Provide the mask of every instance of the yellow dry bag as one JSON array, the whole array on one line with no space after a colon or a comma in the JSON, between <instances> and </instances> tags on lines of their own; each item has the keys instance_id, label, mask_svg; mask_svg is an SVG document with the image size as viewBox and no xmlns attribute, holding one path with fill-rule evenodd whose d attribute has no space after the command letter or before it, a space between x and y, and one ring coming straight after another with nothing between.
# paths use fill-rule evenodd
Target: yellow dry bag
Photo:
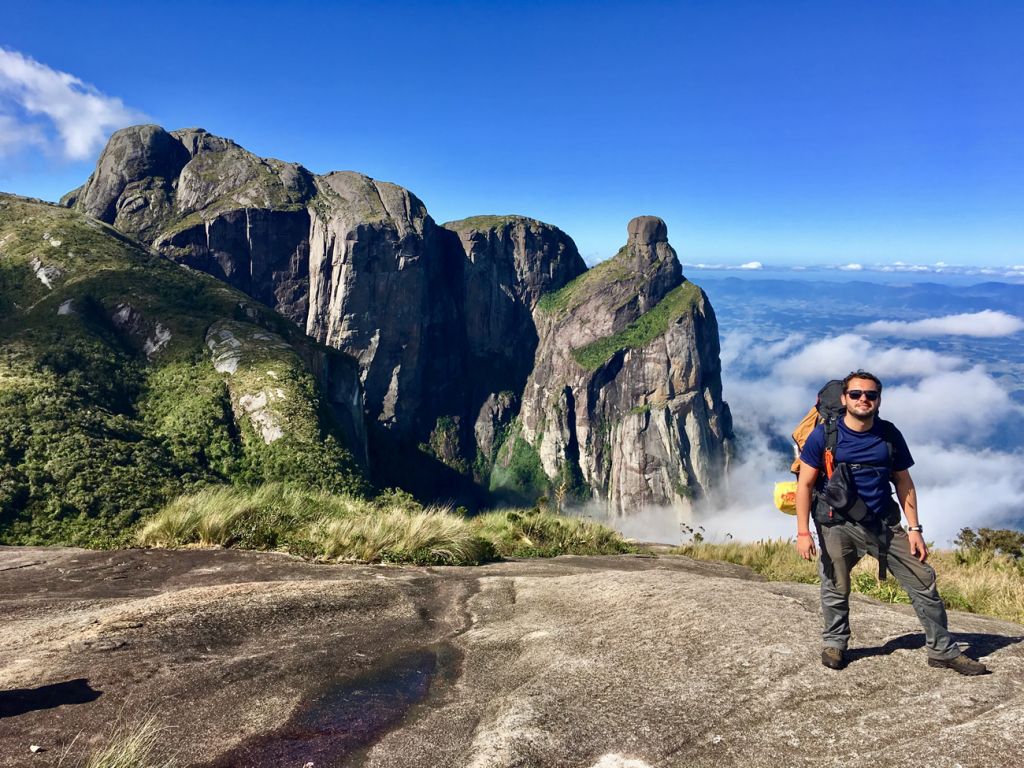
<instances>
[{"instance_id":1,"label":"yellow dry bag","mask_svg":"<svg viewBox=\"0 0 1024 768\"><path fill-rule=\"evenodd\" d=\"M795 481L775 482L774 491L774 499L776 507L782 512L789 514L795 515L796 511L796 507L795 503L797 484Z\"/></svg>"}]
</instances>

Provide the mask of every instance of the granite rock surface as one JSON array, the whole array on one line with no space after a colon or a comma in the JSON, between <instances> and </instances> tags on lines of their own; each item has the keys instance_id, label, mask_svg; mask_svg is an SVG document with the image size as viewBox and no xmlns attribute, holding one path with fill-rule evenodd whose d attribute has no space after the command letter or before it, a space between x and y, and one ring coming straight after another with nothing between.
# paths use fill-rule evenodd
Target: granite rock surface
<instances>
[{"instance_id":1,"label":"granite rock surface","mask_svg":"<svg viewBox=\"0 0 1024 768\"><path fill-rule=\"evenodd\" d=\"M1017 766L1024 715L1024 626L952 611L950 627L968 654L985 660L994 674L970 679L927 666L919 625L910 608L853 596L854 641L850 665L840 673L820 666L817 587L763 581L739 567L669 556L570 557L465 568L412 568L314 565L281 555L218 550L97 552L48 548L2 548L0 554L0 766L55 765L69 743L73 758L105 744L118 724L130 727L153 715L158 723L157 753L181 766L363 766L405 768L512 766L610 768L717 766Z\"/></svg>"}]
</instances>

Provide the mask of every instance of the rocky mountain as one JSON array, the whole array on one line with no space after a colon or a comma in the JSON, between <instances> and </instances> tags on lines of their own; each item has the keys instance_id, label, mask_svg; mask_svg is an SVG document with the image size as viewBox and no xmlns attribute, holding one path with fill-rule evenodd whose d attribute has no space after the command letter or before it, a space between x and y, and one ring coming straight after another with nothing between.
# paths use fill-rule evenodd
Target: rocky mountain
<instances>
[{"instance_id":1,"label":"rocky mountain","mask_svg":"<svg viewBox=\"0 0 1024 768\"><path fill-rule=\"evenodd\" d=\"M731 426L728 409L722 399L717 325L712 307L701 290L684 278L675 252L667 242L667 228L661 219L645 216L630 221L627 242L616 255L542 300L537 314L540 342L521 408L522 439L538 448L544 473L598 490L620 512L647 505L688 506L695 497L712 493L727 469Z\"/></svg>"},{"instance_id":2,"label":"rocky mountain","mask_svg":"<svg viewBox=\"0 0 1024 768\"><path fill-rule=\"evenodd\" d=\"M116 542L137 518L160 507L173 496L210 482L289 480L337 491L364 492L367 449L358 367L354 359L311 339L292 323L233 287L165 259L95 218L49 204L0 193L0 542Z\"/></svg>"},{"instance_id":3,"label":"rocky mountain","mask_svg":"<svg viewBox=\"0 0 1024 768\"><path fill-rule=\"evenodd\" d=\"M571 238L556 227L522 216L479 216L438 226L415 194L351 171L316 176L299 165L256 157L233 142L197 129L168 132L156 126L138 126L115 133L86 184L63 199L65 205L107 223L175 261L215 276L289 318L315 340L348 353L358 361L363 388L371 473L378 486L400 485L426 496L454 498L476 506L500 500L531 503L545 491L597 499L621 514L646 504L686 505L715 488L727 463L731 430L727 406L721 400L716 320L704 293L684 279L661 220L645 216L630 223L628 245L612 259L588 271Z\"/></svg>"}]
</instances>

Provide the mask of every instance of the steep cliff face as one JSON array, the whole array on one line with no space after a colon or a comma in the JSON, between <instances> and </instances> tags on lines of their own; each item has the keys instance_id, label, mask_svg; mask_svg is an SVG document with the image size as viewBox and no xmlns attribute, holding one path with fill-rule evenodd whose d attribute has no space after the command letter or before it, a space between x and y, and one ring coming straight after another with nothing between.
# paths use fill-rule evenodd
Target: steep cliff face
<instances>
[{"instance_id":1,"label":"steep cliff face","mask_svg":"<svg viewBox=\"0 0 1024 768\"><path fill-rule=\"evenodd\" d=\"M465 339L466 373L462 413L464 454L474 463L475 480L489 485L497 450L502 444L517 412L521 393L532 368L538 337L532 314L541 296L565 285L587 269L572 240L556 227L523 216L477 216L443 225L458 236L457 244L462 264L461 303L461 331Z\"/></svg>"},{"instance_id":2,"label":"steep cliff face","mask_svg":"<svg viewBox=\"0 0 1024 768\"><path fill-rule=\"evenodd\" d=\"M728 408L722 400L717 326L711 305L701 290L684 278L674 250L668 243L665 222L653 217L638 217L629 223L627 244L613 257L540 302L535 314L540 340L532 373L524 391L521 416L521 438L536 450L545 474L606 502L619 515L650 505L672 504L684 509L719 485L728 461L731 426Z\"/></svg>"},{"instance_id":3,"label":"steep cliff face","mask_svg":"<svg viewBox=\"0 0 1024 768\"><path fill-rule=\"evenodd\" d=\"M420 200L403 188L348 171L315 176L298 165L254 156L234 143L196 128L168 133L153 125L116 133L86 184L63 202L111 224L177 261L211 274L281 312L316 340L351 354L360 364L371 469L380 486L399 484L425 494L482 503L499 498L524 503L558 485L607 501L619 512L648 503L684 503L712 488L726 461L729 425L718 373L717 327L707 298L684 279L661 220L645 216L630 222L630 242L612 259L588 271L571 238L553 226L521 216L479 216L437 226Z\"/></svg>"},{"instance_id":4,"label":"steep cliff face","mask_svg":"<svg viewBox=\"0 0 1024 768\"><path fill-rule=\"evenodd\" d=\"M318 196L310 230L307 333L328 344L348 351L359 360L363 373L367 411L375 424L402 436L420 436L432 415L451 397L450 388L461 371L460 348L445 338L456 317L449 276L451 270L441 246L438 229L420 200L405 189L350 172L336 172L318 179Z\"/></svg>"}]
</instances>

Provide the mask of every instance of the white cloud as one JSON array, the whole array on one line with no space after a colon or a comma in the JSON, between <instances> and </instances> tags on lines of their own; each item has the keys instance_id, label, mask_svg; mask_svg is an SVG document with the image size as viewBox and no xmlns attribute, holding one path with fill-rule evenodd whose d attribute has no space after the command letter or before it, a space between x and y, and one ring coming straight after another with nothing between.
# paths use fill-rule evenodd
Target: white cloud
<instances>
[{"instance_id":1,"label":"white cloud","mask_svg":"<svg viewBox=\"0 0 1024 768\"><path fill-rule=\"evenodd\" d=\"M899 336L914 338L948 335L959 335L977 337L995 337L1012 335L1024 329L1024 320L1001 311L986 310L978 312L950 315L910 322L898 321L879 321L860 326L856 330L862 333Z\"/></svg>"},{"instance_id":2,"label":"white cloud","mask_svg":"<svg viewBox=\"0 0 1024 768\"><path fill-rule=\"evenodd\" d=\"M722 337L720 357L723 368L733 369L742 368L753 368L772 364L786 356L792 350L806 341L804 334L795 333L780 341L771 343L760 342L751 333L735 332Z\"/></svg>"},{"instance_id":3,"label":"white cloud","mask_svg":"<svg viewBox=\"0 0 1024 768\"><path fill-rule=\"evenodd\" d=\"M922 520L926 522L926 539L948 547L962 527L1005 527L1020 511L1020 499L1024 491L1023 457L1017 453L970 449L933 443L920 443L912 447L916 463L911 471L917 487Z\"/></svg>"},{"instance_id":4,"label":"white cloud","mask_svg":"<svg viewBox=\"0 0 1024 768\"><path fill-rule=\"evenodd\" d=\"M1009 395L980 365L965 371L952 371L934 374L923 379L914 386L897 386L885 388L882 398L883 405L881 410L884 416L898 422L901 429L910 440L917 442L936 440L946 443L978 443L988 435L995 424L1009 413L1019 412L1020 407L1014 404Z\"/></svg>"},{"instance_id":5,"label":"white cloud","mask_svg":"<svg viewBox=\"0 0 1024 768\"><path fill-rule=\"evenodd\" d=\"M763 263L758 261L750 261L739 265L731 264L694 263L682 262L683 269L695 269L713 271L755 271L764 269Z\"/></svg>"},{"instance_id":6,"label":"white cloud","mask_svg":"<svg viewBox=\"0 0 1024 768\"><path fill-rule=\"evenodd\" d=\"M33 146L41 148L45 147L47 143L45 135L39 126L19 123L16 118L11 115L0 113L0 157L14 154L27 147Z\"/></svg>"},{"instance_id":7,"label":"white cloud","mask_svg":"<svg viewBox=\"0 0 1024 768\"><path fill-rule=\"evenodd\" d=\"M845 271L862 271L864 268L862 264L856 263L851 263L839 266L838 269Z\"/></svg>"},{"instance_id":8,"label":"white cloud","mask_svg":"<svg viewBox=\"0 0 1024 768\"><path fill-rule=\"evenodd\" d=\"M57 144L65 157L72 160L86 159L99 148L113 130L145 119L144 115L124 105L120 99L108 96L73 75L55 70L15 51L0 47L0 109L2 117L3 138L0 142L0 151L10 154L30 147ZM57 136L51 140L48 129L56 132Z\"/></svg>"},{"instance_id":9,"label":"white cloud","mask_svg":"<svg viewBox=\"0 0 1024 768\"><path fill-rule=\"evenodd\" d=\"M809 344L799 351L777 362L773 368L775 377L781 380L792 379L823 384L830 379L843 377L850 371L861 369L869 370L882 378L918 378L940 372L955 370L963 365L964 361L959 357L944 355L928 350L898 347L882 350L874 350L869 339L857 334L840 334Z\"/></svg>"}]
</instances>

